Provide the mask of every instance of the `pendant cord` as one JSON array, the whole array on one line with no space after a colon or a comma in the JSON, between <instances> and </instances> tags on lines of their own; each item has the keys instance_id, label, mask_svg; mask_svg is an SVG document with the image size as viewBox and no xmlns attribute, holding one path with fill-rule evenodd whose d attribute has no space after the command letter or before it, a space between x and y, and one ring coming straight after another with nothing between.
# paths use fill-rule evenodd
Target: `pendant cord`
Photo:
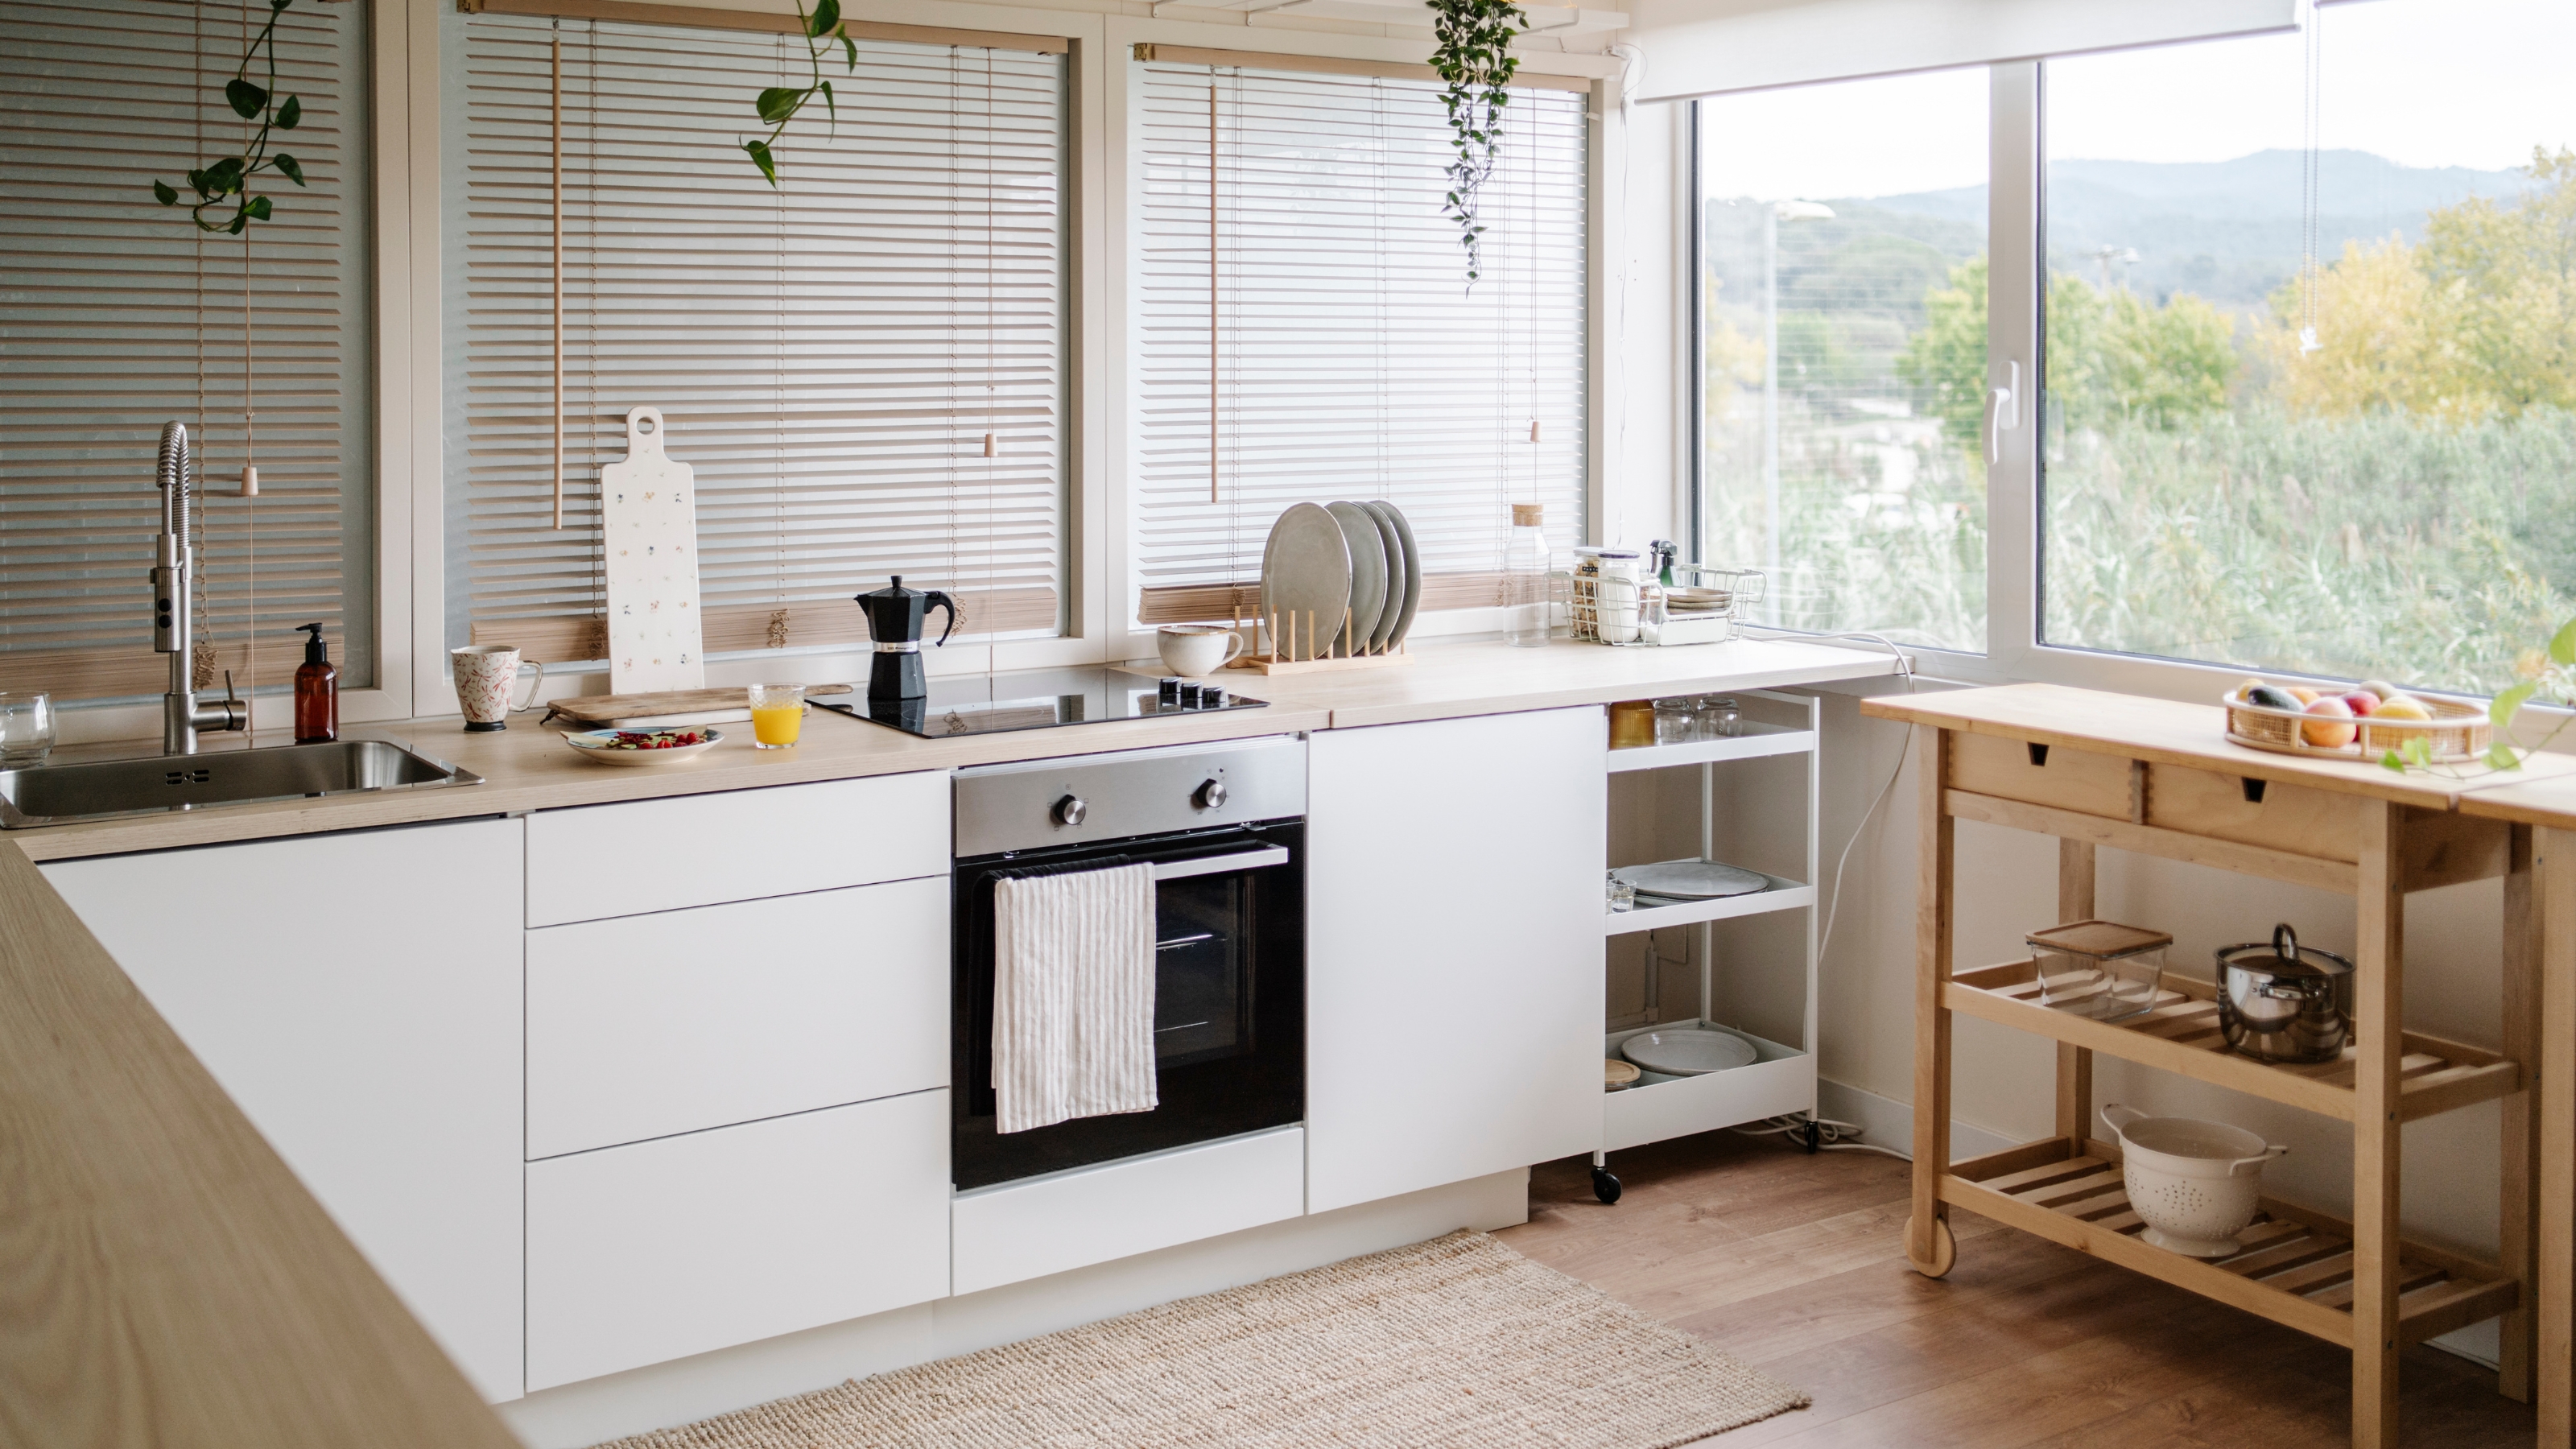
<instances>
[{"instance_id":1,"label":"pendant cord","mask_svg":"<svg viewBox=\"0 0 2576 1449\"><path fill-rule=\"evenodd\" d=\"M564 186L563 145L564 133L561 19L553 19L550 36L552 374L552 442L553 446L552 529L564 529L565 458L565 335Z\"/></svg>"},{"instance_id":2,"label":"pendant cord","mask_svg":"<svg viewBox=\"0 0 2576 1449\"><path fill-rule=\"evenodd\" d=\"M2314 0L2302 3L2303 81L2302 235L2300 352L2302 356L2321 349L2318 333L2320 275L2319 248L2321 197L2321 157L2322 11Z\"/></svg>"}]
</instances>

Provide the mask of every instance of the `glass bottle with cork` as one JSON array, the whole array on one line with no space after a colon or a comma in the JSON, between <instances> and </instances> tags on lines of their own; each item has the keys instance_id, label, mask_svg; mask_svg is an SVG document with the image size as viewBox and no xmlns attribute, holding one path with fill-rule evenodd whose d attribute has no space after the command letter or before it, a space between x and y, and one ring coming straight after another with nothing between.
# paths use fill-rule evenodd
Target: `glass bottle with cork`
<instances>
[{"instance_id":1,"label":"glass bottle with cork","mask_svg":"<svg viewBox=\"0 0 2576 1449\"><path fill-rule=\"evenodd\" d=\"M1505 610L1504 637L1507 644L1518 647L1544 647L1549 641L1550 617L1552 611L1551 560L1543 525L1543 504L1510 504L1512 523L1505 542L1501 591Z\"/></svg>"}]
</instances>

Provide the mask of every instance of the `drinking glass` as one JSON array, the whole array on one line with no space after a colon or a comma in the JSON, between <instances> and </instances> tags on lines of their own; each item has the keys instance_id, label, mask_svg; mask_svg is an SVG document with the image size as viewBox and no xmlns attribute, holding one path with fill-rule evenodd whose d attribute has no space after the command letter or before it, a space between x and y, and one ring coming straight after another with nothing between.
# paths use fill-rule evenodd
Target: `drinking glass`
<instances>
[{"instance_id":1,"label":"drinking glass","mask_svg":"<svg viewBox=\"0 0 2576 1449\"><path fill-rule=\"evenodd\" d=\"M1688 742L1695 738L1692 700L1684 696L1654 700L1654 737L1656 745L1668 745Z\"/></svg>"},{"instance_id":2,"label":"drinking glass","mask_svg":"<svg viewBox=\"0 0 2576 1449\"><path fill-rule=\"evenodd\" d=\"M1613 913L1624 913L1632 911L1635 906L1635 890L1631 883L1619 877L1615 871L1607 872L1606 887L1608 910Z\"/></svg>"},{"instance_id":3,"label":"drinking glass","mask_svg":"<svg viewBox=\"0 0 2576 1449\"><path fill-rule=\"evenodd\" d=\"M798 743L804 711L804 686L800 684L756 684L749 687L749 699L753 718L755 747L762 750L788 748Z\"/></svg>"},{"instance_id":4,"label":"drinking glass","mask_svg":"<svg viewBox=\"0 0 2576 1449\"><path fill-rule=\"evenodd\" d=\"M1693 702L1694 736L1701 739L1718 739L1736 736L1740 733L1740 706L1736 698L1725 696L1700 696Z\"/></svg>"},{"instance_id":5,"label":"drinking glass","mask_svg":"<svg viewBox=\"0 0 2576 1449\"><path fill-rule=\"evenodd\" d=\"M0 767L19 767L42 764L55 742L55 722L48 695L42 692L0 691Z\"/></svg>"}]
</instances>

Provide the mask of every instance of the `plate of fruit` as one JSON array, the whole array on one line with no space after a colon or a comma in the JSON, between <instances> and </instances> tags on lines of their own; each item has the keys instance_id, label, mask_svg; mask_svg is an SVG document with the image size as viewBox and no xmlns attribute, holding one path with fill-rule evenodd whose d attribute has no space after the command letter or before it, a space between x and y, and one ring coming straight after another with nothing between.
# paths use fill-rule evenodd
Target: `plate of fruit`
<instances>
[{"instance_id":1,"label":"plate of fruit","mask_svg":"<svg viewBox=\"0 0 2576 1449\"><path fill-rule=\"evenodd\" d=\"M664 765L695 757L715 747L724 738L719 730L704 727L641 730L605 729L566 733L562 738L586 758L605 765L636 767Z\"/></svg>"},{"instance_id":2,"label":"plate of fruit","mask_svg":"<svg viewBox=\"0 0 2576 1449\"><path fill-rule=\"evenodd\" d=\"M2467 760L2485 755L2493 728L2483 704L2406 691L2377 680L2346 687L2279 684L2248 677L2224 695L2228 737L2233 743L2276 752L2379 761L2392 751L2407 753L2410 740L2422 740L2424 762Z\"/></svg>"}]
</instances>

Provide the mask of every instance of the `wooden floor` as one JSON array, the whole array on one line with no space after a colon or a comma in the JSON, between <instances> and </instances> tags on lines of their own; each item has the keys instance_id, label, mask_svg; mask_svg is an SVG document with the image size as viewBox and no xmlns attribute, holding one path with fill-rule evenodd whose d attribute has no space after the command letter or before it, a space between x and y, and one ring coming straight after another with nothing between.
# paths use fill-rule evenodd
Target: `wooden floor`
<instances>
[{"instance_id":1,"label":"wooden floor","mask_svg":"<svg viewBox=\"0 0 2576 1449\"><path fill-rule=\"evenodd\" d=\"M1762 1445L2110 1449L2191 1446L2321 1449L2348 1444L2348 1356L2309 1337L1955 1209L1957 1267L1938 1283L1913 1274L1903 1258L1908 1166L1858 1151L1810 1155L1780 1142L1719 1132L1612 1155L1626 1192L1615 1207L1594 1200L1585 1158L1535 1168L1530 1222L1497 1235L1520 1252L1579 1278L1813 1394L1815 1406L1724 1435L1723 1449ZM2494 1374L2455 1356L2418 1346L2403 1361L2402 1443L2412 1449L2532 1444L2533 1412L2496 1395Z\"/></svg>"}]
</instances>

